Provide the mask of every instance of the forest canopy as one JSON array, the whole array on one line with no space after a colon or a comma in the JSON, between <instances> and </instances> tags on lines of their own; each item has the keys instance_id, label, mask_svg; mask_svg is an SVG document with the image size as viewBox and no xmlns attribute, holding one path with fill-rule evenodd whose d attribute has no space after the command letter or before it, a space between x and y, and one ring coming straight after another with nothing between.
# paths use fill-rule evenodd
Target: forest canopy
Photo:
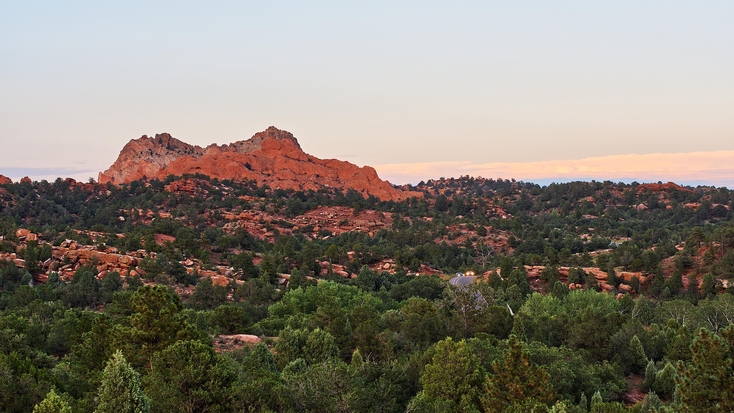
<instances>
[{"instance_id":1,"label":"forest canopy","mask_svg":"<svg viewBox=\"0 0 734 413\"><path fill-rule=\"evenodd\" d=\"M356 192L283 190L195 175L112 186L62 180L0 185L0 412L194 412L267 411L290 412L623 412L734 411L734 235L732 197L727 188L607 182L575 182L543 186L510 180L463 177L424 182L410 188L424 195L401 202L365 198ZM185 179L184 190L171 190L170 182Z\"/></svg>"}]
</instances>

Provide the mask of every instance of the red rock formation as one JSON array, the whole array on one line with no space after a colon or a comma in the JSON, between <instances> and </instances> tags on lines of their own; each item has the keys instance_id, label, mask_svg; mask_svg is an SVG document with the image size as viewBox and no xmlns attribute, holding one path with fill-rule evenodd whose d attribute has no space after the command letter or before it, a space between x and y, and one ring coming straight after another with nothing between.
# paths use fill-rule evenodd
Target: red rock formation
<instances>
[{"instance_id":1,"label":"red rock formation","mask_svg":"<svg viewBox=\"0 0 734 413\"><path fill-rule=\"evenodd\" d=\"M12 184L12 180L9 178L2 175L0 175L0 185L11 184Z\"/></svg>"},{"instance_id":2,"label":"red rock formation","mask_svg":"<svg viewBox=\"0 0 734 413\"><path fill-rule=\"evenodd\" d=\"M186 193L190 195L205 194L209 192L204 188L208 186L208 184L206 181L198 179L183 179L174 181L164 187L167 192L180 193Z\"/></svg>"},{"instance_id":3,"label":"red rock formation","mask_svg":"<svg viewBox=\"0 0 734 413\"><path fill-rule=\"evenodd\" d=\"M115 163L107 170L99 175L99 183L127 183L144 177L163 179L169 175L200 174L219 179L256 180L260 185L265 184L275 189L317 190L325 186L345 190L353 189L365 196L373 195L382 200L402 200L412 196L422 197L422 193L403 191L395 188L388 182L381 180L374 169L368 166L360 167L350 163L333 159L323 160L304 153L292 134L270 126L266 131L255 134L251 139L221 146L213 144L205 148L184 143L165 133L152 138L145 136L131 141L124 147Z\"/></svg>"},{"instance_id":4,"label":"red rock formation","mask_svg":"<svg viewBox=\"0 0 734 413\"><path fill-rule=\"evenodd\" d=\"M654 192L658 192L667 191L677 190L687 192L693 192L691 189L685 188L678 185L672 182L669 182L665 184L649 183L651 184L642 184L637 187L637 192L641 192L645 190L645 189L649 189Z\"/></svg>"}]
</instances>

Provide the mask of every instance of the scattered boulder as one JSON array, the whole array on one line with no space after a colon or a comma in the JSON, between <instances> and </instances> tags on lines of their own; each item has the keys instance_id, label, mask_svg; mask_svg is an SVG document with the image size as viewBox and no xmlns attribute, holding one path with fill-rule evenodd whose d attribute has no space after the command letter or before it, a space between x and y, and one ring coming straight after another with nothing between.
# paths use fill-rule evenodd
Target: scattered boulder
<instances>
[{"instance_id":1,"label":"scattered boulder","mask_svg":"<svg viewBox=\"0 0 734 413\"><path fill-rule=\"evenodd\" d=\"M213 341L214 348L218 352L228 352L237 350L247 346L254 346L261 342L261 339L257 336L245 334L237 334L233 335L220 335L215 337Z\"/></svg>"}]
</instances>

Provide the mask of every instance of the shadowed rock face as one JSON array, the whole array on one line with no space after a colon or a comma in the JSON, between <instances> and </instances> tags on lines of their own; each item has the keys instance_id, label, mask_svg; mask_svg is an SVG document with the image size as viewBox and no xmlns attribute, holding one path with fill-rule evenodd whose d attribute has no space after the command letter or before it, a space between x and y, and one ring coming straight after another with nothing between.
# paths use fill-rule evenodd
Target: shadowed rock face
<instances>
[{"instance_id":1,"label":"shadowed rock face","mask_svg":"<svg viewBox=\"0 0 734 413\"><path fill-rule=\"evenodd\" d=\"M275 188L302 190L317 190L325 186L345 190L352 189L366 196L372 195L382 200L402 200L412 196L422 197L422 193L402 191L379 178L375 170L369 166L359 167L348 162L331 159L323 160L304 153L294 136L290 133L271 126L266 130L256 134L250 139L220 146L213 144L205 148L185 143L165 133L150 137L145 136L128 142L122 150L118 158L109 169L99 174L98 182L118 184L127 183L144 177L163 179L169 175L177 175L201 173L213 178L240 180L248 179Z\"/></svg>"}]
</instances>

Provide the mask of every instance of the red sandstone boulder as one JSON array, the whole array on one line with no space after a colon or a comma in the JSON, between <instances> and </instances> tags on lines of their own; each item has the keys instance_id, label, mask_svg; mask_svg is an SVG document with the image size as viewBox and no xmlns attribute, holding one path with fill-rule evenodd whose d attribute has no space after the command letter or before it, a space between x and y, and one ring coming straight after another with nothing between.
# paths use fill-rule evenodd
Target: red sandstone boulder
<instances>
[{"instance_id":1,"label":"red sandstone boulder","mask_svg":"<svg viewBox=\"0 0 734 413\"><path fill-rule=\"evenodd\" d=\"M632 280L633 278L637 278L640 282L642 284L646 284L648 280L647 281L647 277L643 276L641 272L631 272L624 271L617 273L617 276L624 281L624 282L629 284Z\"/></svg>"},{"instance_id":2,"label":"red sandstone boulder","mask_svg":"<svg viewBox=\"0 0 734 413\"><path fill-rule=\"evenodd\" d=\"M605 282L600 282L599 285L603 292L611 292L614 290L614 286L611 285Z\"/></svg>"},{"instance_id":3,"label":"red sandstone boulder","mask_svg":"<svg viewBox=\"0 0 734 413\"><path fill-rule=\"evenodd\" d=\"M658 184L654 183L646 184L642 184L637 186L637 193L642 192L647 189L649 189L653 192L672 191L674 190L687 192L691 193L693 192L691 189L682 187L672 182L669 182L665 184Z\"/></svg>"},{"instance_id":4,"label":"red sandstone boulder","mask_svg":"<svg viewBox=\"0 0 734 413\"><path fill-rule=\"evenodd\" d=\"M172 242L171 243L175 241L175 237L169 235L161 234L154 234L154 239L157 244L162 246L166 244L164 243L170 242ZM161 217L163 217L163 214L160 214ZM168 214L169 216L170 218L170 214Z\"/></svg>"},{"instance_id":5,"label":"red sandstone boulder","mask_svg":"<svg viewBox=\"0 0 734 413\"><path fill-rule=\"evenodd\" d=\"M0 175L0 185L11 184L12 184L12 180L9 178L2 175Z\"/></svg>"},{"instance_id":6,"label":"red sandstone boulder","mask_svg":"<svg viewBox=\"0 0 734 413\"><path fill-rule=\"evenodd\" d=\"M235 334L237 335L228 336L233 338L234 340L249 344L257 344L261 341L259 337L254 335L240 334Z\"/></svg>"}]
</instances>

